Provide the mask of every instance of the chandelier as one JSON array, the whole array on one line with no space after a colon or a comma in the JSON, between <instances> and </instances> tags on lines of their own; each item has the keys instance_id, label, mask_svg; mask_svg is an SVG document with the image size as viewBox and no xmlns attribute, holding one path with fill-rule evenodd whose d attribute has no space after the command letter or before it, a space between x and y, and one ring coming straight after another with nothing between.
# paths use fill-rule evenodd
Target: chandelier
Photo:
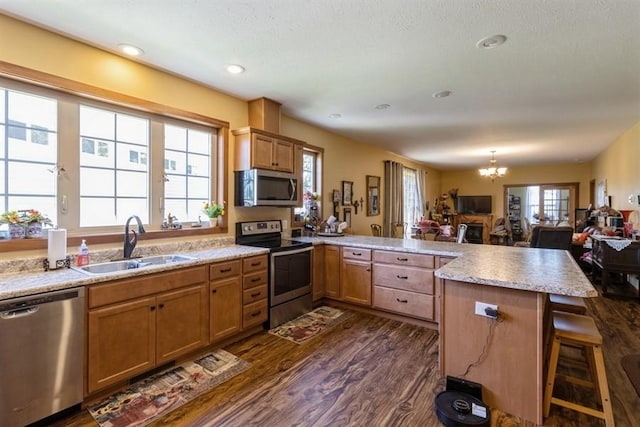
<instances>
[{"instance_id":1,"label":"chandelier","mask_svg":"<svg viewBox=\"0 0 640 427\"><path fill-rule=\"evenodd\" d=\"M492 182L497 178L500 178L504 176L507 170L507 167L497 167L495 157L495 150L490 151L492 154L490 162L490 166L487 168L483 168L479 169L480 174L481 176L490 178Z\"/></svg>"}]
</instances>

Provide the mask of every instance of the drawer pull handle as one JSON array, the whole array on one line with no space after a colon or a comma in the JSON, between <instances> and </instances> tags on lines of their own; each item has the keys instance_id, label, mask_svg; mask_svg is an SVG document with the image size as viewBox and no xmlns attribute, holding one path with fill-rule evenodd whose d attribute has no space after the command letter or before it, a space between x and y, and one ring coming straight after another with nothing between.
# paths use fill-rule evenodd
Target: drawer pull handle
<instances>
[{"instance_id":1,"label":"drawer pull handle","mask_svg":"<svg viewBox=\"0 0 640 427\"><path fill-rule=\"evenodd\" d=\"M257 278L253 278L252 277L251 282L257 282L261 280L261 278L259 277L255 277Z\"/></svg>"},{"instance_id":2,"label":"drawer pull handle","mask_svg":"<svg viewBox=\"0 0 640 427\"><path fill-rule=\"evenodd\" d=\"M255 292L257 293L252 293L251 296L253 298L260 296L262 294L259 292Z\"/></svg>"},{"instance_id":3,"label":"drawer pull handle","mask_svg":"<svg viewBox=\"0 0 640 427\"><path fill-rule=\"evenodd\" d=\"M408 279L408 276L401 275L397 275L397 278L400 279L404 279L404 280Z\"/></svg>"},{"instance_id":4,"label":"drawer pull handle","mask_svg":"<svg viewBox=\"0 0 640 427\"><path fill-rule=\"evenodd\" d=\"M228 269L222 269L221 268L220 273L224 273L232 271L232 269L230 268L226 268Z\"/></svg>"},{"instance_id":5,"label":"drawer pull handle","mask_svg":"<svg viewBox=\"0 0 640 427\"><path fill-rule=\"evenodd\" d=\"M251 317L256 317L260 315L261 314L261 310L251 313Z\"/></svg>"},{"instance_id":6,"label":"drawer pull handle","mask_svg":"<svg viewBox=\"0 0 640 427\"><path fill-rule=\"evenodd\" d=\"M403 258L397 257L397 261L405 262L408 261L408 258Z\"/></svg>"},{"instance_id":7,"label":"drawer pull handle","mask_svg":"<svg viewBox=\"0 0 640 427\"><path fill-rule=\"evenodd\" d=\"M397 302L402 303L408 303L408 300L404 299L396 298Z\"/></svg>"},{"instance_id":8,"label":"drawer pull handle","mask_svg":"<svg viewBox=\"0 0 640 427\"><path fill-rule=\"evenodd\" d=\"M362 256L362 253L360 253L352 252L352 255L357 256Z\"/></svg>"},{"instance_id":9,"label":"drawer pull handle","mask_svg":"<svg viewBox=\"0 0 640 427\"><path fill-rule=\"evenodd\" d=\"M254 267L261 265L261 262L254 262L256 263L251 263L251 266Z\"/></svg>"}]
</instances>

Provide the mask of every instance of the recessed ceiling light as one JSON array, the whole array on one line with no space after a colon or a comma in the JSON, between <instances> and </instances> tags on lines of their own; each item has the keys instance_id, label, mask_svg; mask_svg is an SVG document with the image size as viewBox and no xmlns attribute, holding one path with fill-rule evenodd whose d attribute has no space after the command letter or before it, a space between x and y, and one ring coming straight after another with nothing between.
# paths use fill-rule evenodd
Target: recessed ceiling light
<instances>
[{"instance_id":1,"label":"recessed ceiling light","mask_svg":"<svg viewBox=\"0 0 640 427\"><path fill-rule=\"evenodd\" d=\"M226 66L226 69L229 73L236 74L244 73L245 69L243 66L235 64L231 64Z\"/></svg>"},{"instance_id":2,"label":"recessed ceiling light","mask_svg":"<svg viewBox=\"0 0 640 427\"><path fill-rule=\"evenodd\" d=\"M118 45L118 49L124 53L130 56L139 56L143 54L144 52L143 50L135 46L130 44L123 43Z\"/></svg>"},{"instance_id":3,"label":"recessed ceiling light","mask_svg":"<svg viewBox=\"0 0 640 427\"><path fill-rule=\"evenodd\" d=\"M383 110L388 109L392 106L389 104L380 104L375 107L375 108L379 110Z\"/></svg>"},{"instance_id":4,"label":"recessed ceiling light","mask_svg":"<svg viewBox=\"0 0 640 427\"><path fill-rule=\"evenodd\" d=\"M476 47L486 49L491 49L501 45L507 41L507 37L503 35L495 35L493 36L486 37L477 42Z\"/></svg>"},{"instance_id":5,"label":"recessed ceiling light","mask_svg":"<svg viewBox=\"0 0 640 427\"><path fill-rule=\"evenodd\" d=\"M329 117L335 119L343 117L341 116L343 115L336 113L332 113L334 114L330 114Z\"/></svg>"},{"instance_id":6,"label":"recessed ceiling light","mask_svg":"<svg viewBox=\"0 0 640 427\"><path fill-rule=\"evenodd\" d=\"M432 97L435 98L444 98L449 96L453 93L451 91L447 90L444 91L436 92L432 94Z\"/></svg>"}]
</instances>

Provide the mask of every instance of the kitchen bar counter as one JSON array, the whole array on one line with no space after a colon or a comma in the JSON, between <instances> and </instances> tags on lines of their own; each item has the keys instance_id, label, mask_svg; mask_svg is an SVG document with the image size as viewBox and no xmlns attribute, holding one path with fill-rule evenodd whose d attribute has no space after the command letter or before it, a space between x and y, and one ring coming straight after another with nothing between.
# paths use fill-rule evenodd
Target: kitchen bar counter
<instances>
[{"instance_id":1,"label":"kitchen bar counter","mask_svg":"<svg viewBox=\"0 0 640 427\"><path fill-rule=\"evenodd\" d=\"M330 244L344 246L444 256L457 258L434 272L440 278L484 285L537 292L583 297L597 297L598 293L568 251L493 245L462 244L411 239L403 239L379 237L345 235L338 237L303 237L294 239L319 244Z\"/></svg>"}]
</instances>

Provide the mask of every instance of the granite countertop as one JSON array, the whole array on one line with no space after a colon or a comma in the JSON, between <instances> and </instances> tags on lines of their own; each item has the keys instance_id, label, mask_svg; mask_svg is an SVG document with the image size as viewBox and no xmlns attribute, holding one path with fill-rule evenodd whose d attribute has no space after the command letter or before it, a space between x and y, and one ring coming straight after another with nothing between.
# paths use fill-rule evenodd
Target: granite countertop
<instances>
[{"instance_id":1,"label":"granite countertop","mask_svg":"<svg viewBox=\"0 0 640 427\"><path fill-rule=\"evenodd\" d=\"M371 249L443 256L457 258L435 271L436 277L472 283L538 292L584 297L595 297L599 295L568 251L488 245L462 244L409 239L346 235L338 237L296 237L295 240L310 242L314 244L330 244ZM194 260L92 276L70 269L62 269L46 272L33 269L36 263L32 262L28 271L20 270L16 262L2 261L0 266L5 273L0 275L0 300L51 291L82 286L157 272L269 253L267 249L236 245L230 240L219 240L214 243L207 242L198 246L151 246L142 249L144 256L166 253L179 253L196 257ZM114 257L112 252L104 254L105 259L101 260L92 255L92 262L100 262Z\"/></svg>"},{"instance_id":2,"label":"granite countertop","mask_svg":"<svg viewBox=\"0 0 640 427\"><path fill-rule=\"evenodd\" d=\"M514 289L581 297L597 297L598 293L568 251L495 245L462 244L411 239L402 239L366 236L353 236L345 235L337 237L302 237L295 240L307 241L316 244L330 244L375 249L454 257L457 258L435 271L435 275L440 278Z\"/></svg>"},{"instance_id":3,"label":"granite countertop","mask_svg":"<svg viewBox=\"0 0 640 427\"><path fill-rule=\"evenodd\" d=\"M180 252L180 254L196 257L196 259L174 263L148 266L143 268L127 270L91 276L70 268L65 268L49 271L18 271L0 275L0 300L18 297L100 283L109 281L193 266L208 264L212 262L223 261L269 253L268 249L229 244L231 245Z\"/></svg>"}]
</instances>

